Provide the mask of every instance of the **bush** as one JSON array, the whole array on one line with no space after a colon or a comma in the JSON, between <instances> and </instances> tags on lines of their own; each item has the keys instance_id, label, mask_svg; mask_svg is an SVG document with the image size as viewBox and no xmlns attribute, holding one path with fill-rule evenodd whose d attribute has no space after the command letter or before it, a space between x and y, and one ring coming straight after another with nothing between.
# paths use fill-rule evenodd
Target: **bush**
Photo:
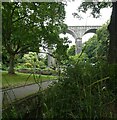
<instances>
[{"instance_id":1,"label":"bush","mask_svg":"<svg viewBox=\"0 0 117 120\"><path fill-rule=\"evenodd\" d=\"M5 64L1 64L0 68L3 68L1 69L7 71L8 69L8 68Z\"/></svg>"},{"instance_id":2,"label":"bush","mask_svg":"<svg viewBox=\"0 0 117 120\"><path fill-rule=\"evenodd\" d=\"M52 87L49 88L45 93L43 99L44 97L44 102L43 106L44 112L44 117L47 118L51 118L51 120L60 119L68 120L69 119L75 119L73 120L80 119L98 119L109 118L114 117L112 109L108 109L108 104L114 100L114 95L107 87L105 82L109 80L108 73L107 64L105 63L102 64L100 63L95 64L97 65L93 65L87 62L85 64L80 62L80 63L67 67L66 71L66 75L64 77L60 78L59 82Z\"/></svg>"},{"instance_id":3,"label":"bush","mask_svg":"<svg viewBox=\"0 0 117 120\"><path fill-rule=\"evenodd\" d=\"M24 73L33 73L45 75L57 75L58 74L57 70L54 70L50 68L43 69L37 68L36 69L30 68L22 68L18 69L19 68L15 69L19 72Z\"/></svg>"},{"instance_id":4,"label":"bush","mask_svg":"<svg viewBox=\"0 0 117 120\"><path fill-rule=\"evenodd\" d=\"M54 70L50 68L45 68L47 69L42 69L41 72L42 75L57 75L58 74L57 70Z\"/></svg>"},{"instance_id":5,"label":"bush","mask_svg":"<svg viewBox=\"0 0 117 120\"><path fill-rule=\"evenodd\" d=\"M30 63L26 63L23 65L27 68L32 68L34 66Z\"/></svg>"}]
</instances>

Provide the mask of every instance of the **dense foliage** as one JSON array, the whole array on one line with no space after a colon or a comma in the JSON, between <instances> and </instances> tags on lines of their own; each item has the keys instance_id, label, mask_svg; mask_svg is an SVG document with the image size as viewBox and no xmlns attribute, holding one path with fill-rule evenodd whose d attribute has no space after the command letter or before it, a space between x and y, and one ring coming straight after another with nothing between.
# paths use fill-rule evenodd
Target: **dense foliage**
<instances>
[{"instance_id":1,"label":"dense foliage","mask_svg":"<svg viewBox=\"0 0 117 120\"><path fill-rule=\"evenodd\" d=\"M38 104L36 104L32 110L32 111L29 110L27 114L26 114L24 118L31 119L31 118L36 119L42 119L53 120L62 119L66 120L70 119L75 120L91 119L95 120L100 119L116 119L117 117L117 83L117 75L116 73L117 69L117 65L115 64L112 65L108 63L107 57L108 47L108 37L107 24L105 24L98 30L97 31L97 35L96 35L87 42L86 43L84 47L82 52L80 54L73 56L69 56L69 59L63 61L64 65L60 66L59 65L59 69L62 74L59 74L59 77L57 83L53 83L49 88L44 91L39 93ZM92 3L83 4L85 10L83 11L87 11L86 7L90 8L90 4L94 9L95 7L94 12L100 10L100 8L105 6L106 2L105 4L99 4L95 5ZM18 117L23 119L23 116L19 116L19 114L15 111L11 111L11 114L12 118L18 118ZM58 58L60 61L63 57L64 56L59 56L60 51L56 50L55 55L59 57ZM62 45L61 43L57 46L61 49L62 53L64 49L61 45ZM99 9L97 8L100 7Z\"/></svg>"},{"instance_id":2,"label":"dense foliage","mask_svg":"<svg viewBox=\"0 0 117 120\"><path fill-rule=\"evenodd\" d=\"M27 2L29 3L23 2L3 2L2 5L2 24L3 48L3 55L4 53L4 48L7 53L9 57L8 56L9 66L9 73L14 73L14 60L16 55L19 54L23 54L32 51L39 52L39 47L42 47L47 49L48 47L52 47L57 48L57 52L58 50L61 55L65 52L66 45L64 45L62 44L66 42L66 39L60 39L59 36L60 33L65 33L66 27L66 26L67 25L63 24L65 16L64 5L63 3L49 2L51 3L47 2L43 3L44 2ZM65 48L61 50L61 48Z\"/></svg>"},{"instance_id":3,"label":"dense foliage","mask_svg":"<svg viewBox=\"0 0 117 120\"><path fill-rule=\"evenodd\" d=\"M48 89L48 90L44 95L44 101L43 108L44 112L43 117L45 118L58 119L56 118L62 119L66 119L64 120L71 119L75 120L78 119L95 119L93 120L100 119L115 119L117 116L116 106L116 102L117 94L116 96L117 89L117 85L116 87L117 81L117 76L115 72L117 69L117 67L108 64L107 60L108 44L108 37L107 24L105 24L98 31L97 29L97 34L90 39L84 46L83 50L80 54L73 56L69 57L69 61L67 61L67 66L65 70L64 68L64 75L60 77L58 83Z\"/></svg>"},{"instance_id":4,"label":"dense foliage","mask_svg":"<svg viewBox=\"0 0 117 120\"><path fill-rule=\"evenodd\" d=\"M84 46L83 50L84 48L84 54L85 52L88 56L88 57L92 63L94 63L100 60L108 61L107 60L108 52L109 38L108 39L109 34L107 28L108 24L107 23L105 24L100 28L97 30L95 35L86 42L85 42Z\"/></svg>"},{"instance_id":5,"label":"dense foliage","mask_svg":"<svg viewBox=\"0 0 117 120\"><path fill-rule=\"evenodd\" d=\"M43 59L39 57L40 56L35 53L37 52L29 52L28 54L24 54L23 58L22 56L22 63L23 61L22 66L23 64L24 68L35 68L33 67L37 68L41 68L39 69L43 68L47 67L46 66ZM19 63L17 63L21 65L18 66L20 66L22 65Z\"/></svg>"},{"instance_id":6,"label":"dense foliage","mask_svg":"<svg viewBox=\"0 0 117 120\"><path fill-rule=\"evenodd\" d=\"M114 114L112 113L112 117L109 112L114 112L109 108L110 103L114 100L114 95L106 86L106 79L107 81L109 80L108 73L108 69L106 65L107 64L98 64L94 66L93 66L88 62L84 63L86 64L80 62L80 63L75 64L74 66L70 66L67 68L66 75L65 77L60 79L59 82L49 89L48 90L45 94L44 99L44 117L53 119L53 120L58 118L61 119L66 119L64 120L71 119L96 119L114 117Z\"/></svg>"},{"instance_id":7,"label":"dense foliage","mask_svg":"<svg viewBox=\"0 0 117 120\"><path fill-rule=\"evenodd\" d=\"M75 54L75 45L72 45L68 50L67 52L68 56L74 56Z\"/></svg>"},{"instance_id":8,"label":"dense foliage","mask_svg":"<svg viewBox=\"0 0 117 120\"><path fill-rule=\"evenodd\" d=\"M103 8L112 7L112 12L110 20L108 27L109 35L109 43L108 50L109 48L108 53L108 63L111 64L117 64L117 39L116 41L117 35L117 21L116 23L117 19L117 1L113 1L113 0L110 2L100 2L96 1L98 2L95 1L95 2L92 0L90 2L88 1L87 3L87 0L83 0L83 1L79 8L77 9L80 11L86 13L86 11L90 9L90 13L94 16L92 17L99 17L100 15L100 10ZM78 16L80 15L74 14Z\"/></svg>"}]
</instances>

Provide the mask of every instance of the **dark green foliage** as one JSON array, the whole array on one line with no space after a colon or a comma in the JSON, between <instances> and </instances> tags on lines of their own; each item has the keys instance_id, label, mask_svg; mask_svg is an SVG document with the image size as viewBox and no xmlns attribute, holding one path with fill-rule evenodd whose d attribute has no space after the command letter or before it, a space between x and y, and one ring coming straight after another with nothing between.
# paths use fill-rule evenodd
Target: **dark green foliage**
<instances>
[{"instance_id":1,"label":"dark green foliage","mask_svg":"<svg viewBox=\"0 0 117 120\"><path fill-rule=\"evenodd\" d=\"M105 61L107 60L108 52L109 39L108 38L109 34L107 28L108 24L104 24L101 28L96 31L96 35L95 35L85 43L84 48L84 54L85 52L88 56L91 62L94 63L100 60L104 60Z\"/></svg>"},{"instance_id":2,"label":"dark green foliage","mask_svg":"<svg viewBox=\"0 0 117 120\"><path fill-rule=\"evenodd\" d=\"M66 44L67 42L67 38L60 38L59 42L58 40L59 44L57 44L56 49L53 53L55 57L59 63L63 60L66 60L68 58L67 54L68 44ZM63 44L64 44L64 45L63 46Z\"/></svg>"},{"instance_id":3,"label":"dark green foliage","mask_svg":"<svg viewBox=\"0 0 117 120\"><path fill-rule=\"evenodd\" d=\"M46 90L42 92L40 98L37 100L41 103L36 105L35 105L30 109L29 110L30 112L26 115L28 119L39 119L41 118L49 120L49 119L53 120L58 119L62 119L66 120L70 119L74 120L79 119L77 120L90 119L95 119L93 120L102 119L107 119L107 118L111 119L115 119L117 116L113 111L113 110L110 105L114 105L116 100L116 95L109 87L107 83L113 79L114 80L117 78L116 73L112 72L115 71L115 67L111 67L105 62L98 62L94 65L87 61L85 62L80 60L80 62L78 62L73 64L73 63L64 70L65 73L63 77L62 76L59 78L58 83L55 83ZM11 109L10 115L11 113L13 119L18 117L19 119L19 115L21 115L21 119L24 118L23 114L18 114L18 110L16 111L12 111ZM36 107L37 105L42 107L37 112L38 108L39 107ZM110 76L110 74L115 76L114 77ZM113 109L116 109L116 105L115 108ZM111 71L108 70L110 69Z\"/></svg>"},{"instance_id":4,"label":"dark green foliage","mask_svg":"<svg viewBox=\"0 0 117 120\"><path fill-rule=\"evenodd\" d=\"M116 75L117 69L117 64L109 65L107 62L108 41L108 37L107 26L102 26L104 27L97 31L97 35L87 42L87 45L82 54L72 57L64 62L67 63L65 67L62 66L61 71L64 71L63 72L62 76L59 76L58 83L54 84L51 86L41 94L41 100L39 97L39 106L41 113L41 115L39 111L37 112L34 108L30 113L30 119L34 114L33 119L39 119L43 116L43 119L52 120L58 120L62 119L66 120L70 119L75 120L91 119L95 120L100 119L116 119L117 117L117 109L116 111L117 105L116 106L117 100L117 94L116 96L117 90L117 73ZM104 7L108 4L106 3L97 3L94 7L94 3L86 3L82 6L86 6L83 8L86 12L87 8L94 8L92 14L97 13L99 13L100 9L100 8ZM64 48L61 46L61 42L56 46L62 50L60 51L56 50L56 52L59 60L63 59L64 56L59 56L59 54L63 52ZM50 37L53 38L53 35ZM14 110L13 113L15 113Z\"/></svg>"},{"instance_id":5,"label":"dark green foliage","mask_svg":"<svg viewBox=\"0 0 117 120\"><path fill-rule=\"evenodd\" d=\"M108 88L115 94L116 100L117 98L117 64L112 64L114 65L109 65L109 73L110 79L107 83Z\"/></svg>"},{"instance_id":6,"label":"dark green foliage","mask_svg":"<svg viewBox=\"0 0 117 120\"><path fill-rule=\"evenodd\" d=\"M69 58L69 61L67 61L67 66L63 73L64 73L64 76L59 79L58 83L48 89L49 90L45 93L44 100L44 117L50 119L50 118L54 120L58 118L67 120L68 119L75 119L73 120L80 119L95 119L93 120L100 119L115 119L117 116L116 106L116 102L117 94L116 96L117 88L117 82L116 84L117 79L116 72L117 70L116 65L109 65L107 62L108 41L108 37L107 24L102 26L103 27L98 30L97 31L97 35L96 35L87 42L85 47L83 53L73 56ZM111 107L114 106L113 108Z\"/></svg>"},{"instance_id":7,"label":"dark green foliage","mask_svg":"<svg viewBox=\"0 0 117 120\"><path fill-rule=\"evenodd\" d=\"M41 107L42 95L40 91L38 94L30 95L32 96L27 96L27 97L23 99L18 101L18 100L12 103L13 104L6 106L8 105L4 106L4 108L2 116L2 120L38 120L37 116L38 118L39 116L39 120L41 119L42 111Z\"/></svg>"},{"instance_id":8,"label":"dark green foliage","mask_svg":"<svg viewBox=\"0 0 117 120\"><path fill-rule=\"evenodd\" d=\"M92 1L93 0L87 2L87 0L84 0L83 2L78 9L83 12L86 13L86 12L89 8L91 11L91 13L95 18L100 16L100 11L101 9L106 7L106 8L111 6L112 8L112 12L109 25L108 24L109 38L109 43L108 50L109 48L108 53L108 63L111 64L117 64L117 42L116 37L117 39L117 33L116 35L117 31L117 21L116 23L117 19L117 13L116 15L117 11L117 1L113 1L113 0L110 2L102 2L94 1L96 2ZM74 14L78 16L80 15L77 15L77 13Z\"/></svg>"},{"instance_id":9,"label":"dark green foliage","mask_svg":"<svg viewBox=\"0 0 117 120\"><path fill-rule=\"evenodd\" d=\"M111 7L111 2L95 2L91 0L90 1L88 0L83 0L83 1L79 8L78 7L78 12L81 12L79 11L86 13L86 10L87 12L89 8L91 11L91 15L92 13L93 17L98 18L96 17L100 17L100 10L103 8L108 7L106 8Z\"/></svg>"},{"instance_id":10,"label":"dark green foliage","mask_svg":"<svg viewBox=\"0 0 117 120\"><path fill-rule=\"evenodd\" d=\"M61 54L65 54L64 53L66 50L66 46L64 47L63 43L65 43L67 41L63 39L58 38L60 33L65 33L67 26L63 23L64 21L65 15L64 4L60 2L27 2L29 3L23 2L3 2L2 5L2 29L3 43L2 43L5 50L9 56L9 73L13 74L14 72L14 60L16 56L17 55L26 53L30 51L35 52L39 52L39 47L43 47L43 46L47 48L49 46L53 46L57 48L57 52L61 45L62 49L63 47Z\"/></svg>"},{"instance_id":11,"label":"dark green foliage","mask_svg":"<svg viewBox=\"0 0 117 120\"><path fill-rule=\"evenodd\" d=\"M68 56L74 56L75 54L75 45L72 45L68 50L67 52Z\"/></svg>"},{"instance_id":12,"label":"dark green foliage","mask_svg":"<svg viewBox=\"0 0 117 120\"><path fill-rule=\"evenodd\" d=\"M59 81L59 82L49 89L48 90L45 94L44 99L45 97L44 106L44 114L45 118L50 119L50 118L53 120L58 118L59 119L65 119L63 120L72 119L91 119L89 118L96 120L96 119L107 118L111 117L109 111L107 110L108 106L105 105L114 100L114 96L110 90L106 88L106 81L110 80L109 79L108 74L107 64L105 63L100 64L100 63L94 66L87 62L88 63L79 63L74 66L69 66L66 71L67 74L62 78Z\"/></svg>"},{"instance_id":13,"label":"dark green foliage","mask_svg":"<svg viewBox=\"0 0 117 120\"><path fill-rule=\"evenodd\" d=\"M57 118L61 119L75 119L73 120L80 119L99 119L116 118L117 116L111 108L109 107L111 103L115 106L114 109L116 109L115 102L116 104L116 85L117 77L115 72L117 71L116 66L112 66L107 63L108 41L108 37L107 24L105 24L98 30L97 31L97 35L96 35L88 41L86 42L86 46L84 46L84 50L82 54L77 55L70 57L69 61L67 61L67 66L65 71L64 72L64 77L61 78L57 84L51 88L45 93L45 97L44 112L45 117L53 119L53 120Z\"/></svg>"}]
</instances>

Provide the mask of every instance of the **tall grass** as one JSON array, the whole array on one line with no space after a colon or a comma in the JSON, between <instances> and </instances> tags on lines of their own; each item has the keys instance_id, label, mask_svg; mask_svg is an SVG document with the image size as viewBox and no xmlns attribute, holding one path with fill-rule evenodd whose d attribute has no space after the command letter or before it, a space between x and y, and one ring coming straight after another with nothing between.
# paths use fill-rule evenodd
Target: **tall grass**
<instances>
[{"instance_id":1,"label":"tall grass","mask_svg":"<svg viewBox=\"0 0 117 120\"><path fill-rule=\"evenodd\" d=\"M62 76L60 76L58 81L57 83L53 83L53 85L49 86L49 88L39 94L38 104L35 105L31 107L35 109L30 110L30 113L25 118L39 119L39 120L43 119L52 120L62 120L60 119L67 120L81 120L85 119L87 120L92 119L90 120L95 120L100 119L98 120L107 119L117 119L116 100L117 97L115 93L115 88L111 87L110 83L115 83L116 79L117 78L114 71L115 69L104 62L98 62L94 65L92 65L89 61L84 62L81 61L74 64L67 66L64 71ZM16 111L12 113L17 113L17 111ZM24 116L22 116L22 119L24 119ZM112 75L113 73L114 77Z\"/></svg>"},{"instance_id":2,"label":"tall grass","mask_svg":"<svg viewBox=\"0 0 117 120\"><path fill-rule=\"evenodd\" d=\"M108 65L105 63L98 63L94 65L93 65L88 62L84 63L81 62L74 65L67 67L65 76L59 80L59 82L52 87L49 88L44 95L43 114L43 116L47 119L55 120L56 119L62 119L66 120L71 119L75 120L90 119L94 119L94 120L99 119L116 118L117 116L116 117L117 114L114 112L115 106L112 110L111 108L115 103L116 99L115 95L112 90L108 88L107 84L111 79L110 80Z\"/></svg>"}]
</instances>

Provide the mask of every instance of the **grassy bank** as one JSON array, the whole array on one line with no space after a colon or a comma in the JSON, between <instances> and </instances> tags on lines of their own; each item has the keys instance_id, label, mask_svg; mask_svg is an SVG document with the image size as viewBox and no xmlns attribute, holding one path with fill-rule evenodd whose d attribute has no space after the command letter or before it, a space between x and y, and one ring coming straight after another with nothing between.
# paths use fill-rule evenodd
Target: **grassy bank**
<instances>
[{"instance_id":1,"label":"grassy bank","mask_svg":"<svg viewBox=\"0 0 117 120\"><path fill-rule=\"evenodd\" d=\"M33 74L19 73L17 71L15 75L10 75L5 71L3 71L2 74L2 88L16 87L19 86L30 84L35 83L41 81L52 80L56 79L56 76L46 75L42 75L34 74L36 75Z\"/></svg>"}]
</instances>

